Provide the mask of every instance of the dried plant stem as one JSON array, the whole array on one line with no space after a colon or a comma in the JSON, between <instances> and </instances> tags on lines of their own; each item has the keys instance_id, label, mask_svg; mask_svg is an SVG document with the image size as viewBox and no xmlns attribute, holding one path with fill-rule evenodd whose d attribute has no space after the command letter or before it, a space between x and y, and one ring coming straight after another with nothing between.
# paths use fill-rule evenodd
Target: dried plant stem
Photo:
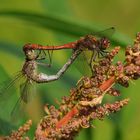
<instances>
[{"instance_id":1,"label":"dried plant stem","mask_svg":"<svg viewBox=\"0 0 140 140\"><path fill-rule=\"evenodd\" d=\"M72 108L70 112L67 113L56 125L56 129L58 129L67 124L69 121L70 120L76 115L79 113L79 109L78 111L77 106L79 104L76 105ZM101 84L99 88L102 92L105 92L112 87L115 81L115 76L110 77L107 81L106 81ZM45 131L45 134L47 138L47 134L50 133L48 132L52 130L47 128ZM101 96L103 96L102 94Z\"/></svg>"}]
</instances>

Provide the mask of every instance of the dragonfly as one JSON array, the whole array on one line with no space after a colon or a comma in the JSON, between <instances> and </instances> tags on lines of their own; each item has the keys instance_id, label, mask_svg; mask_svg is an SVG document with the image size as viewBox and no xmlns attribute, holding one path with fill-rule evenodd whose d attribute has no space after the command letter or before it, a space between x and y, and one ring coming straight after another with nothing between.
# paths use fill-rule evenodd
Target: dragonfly
<instances>
[{"instance_id":1,"label":"dragonfly","mask_svg":"<svg viewBox=\"0 0 140 140\"><path fill-rule=\"evenodd\" d=\"M115 28L113 27L110 28L106 29L107 30L96 32L98 33L93 33L86 35L85 36L80 38L80 39L73 42L70 42L63 45L55 46L43 46L39 44L29 44L31 43L25 44L24 48L23 46L23 51L30 50L54 50L69 49L78 50L82 50L82 54L81 52L82 57L80 58L85 59L87 59L88 62L87 62L93 75L94 72L93 71L92 65L93 67L93 62L96 62L97 59L100 58L104 57L108 52L106 50L110 45L110 40L107 38L109 37L115 32ZM89 51L86 53L84 52Z\"/></svg>"},{"instance_id":2,"label":"dragonfly","mask_svg":"<svg viewBox=\"0 0 140 140\"><path fill-rule=\"evenodd\" d=\"M7 92L14 84L22 78L24 78L24 80L20 85L20 96L14 108L11 113L13 117L15 113L18 109L18 106L23 103L27 104L30 100L30 94L32 94L31 90L35 82L36 83L46 83L54 81L59 79L66 71L79 55L83 52L87 50L88 50L93 53L91 54L89 65L92 70L92 61L96 61L96 58L100 56L98 55L104 56L106 53L106 49L109 47L110 43L109 39L107 37L103 36L101 38L97 38L91 34L90 34L83 37L76 41L68 43L63 45L57 46L44 46L37 44L28 44L24 45L23 50L25 54L25 62L23 66L21 71L6 85L4 87L0 88L0 99L3 99L3 96L8 97L6 93L10 94L10 92ZM40 63L37 61L46 58L46 52L45 54L44 50L59 50L63 49L72 49L73 51L72 55L71 56L65 64L60 69L55 75L48 75L44 73L38 72L38 65L45 65ZM52 59L50 53L48 53L50 61L50 64L44 64L49 67L51 67L50 66ZM111 28L112 31L115 28ZM40 52L36 52L37 49ZM44 56L40 56L42 55L42 52Z\"/></svg>"},{"instance_id":3,"label":"dragonfly","mask_svg":"<svg viewBox=\"0 0 140 140\"><path fill-rule=\"evenodd\" d=\"M33 94L32 88L33 89L35 83L46 83L51 82L57 80L61 77L74 61L76 58L81 52L80 50L76 50L58 72L54 75L48 75L44 73L38 71L38 64L41 64L36 61L42 59L42 56L40 57L41 52L36 52L36 50L30 49L24 51L26 57L25 58L25 63L24 63L21 71L19 71L17 75L7 84L1 88L0 89L0 102L4 101L12 95L11 91L10 93L9 91L11 87L23 79L24 79L22 83L21 83L19 87L20 87L20 96L13 109L11 113L11 117L14 118L14 115L17 114L18 110L19 110L19 106L22 104L27 104L30 100L31 94ZM48 64L47 66L49 67L50 65ZM1 109L1 105L0 107Z\"/></svg>"}]
</instances>

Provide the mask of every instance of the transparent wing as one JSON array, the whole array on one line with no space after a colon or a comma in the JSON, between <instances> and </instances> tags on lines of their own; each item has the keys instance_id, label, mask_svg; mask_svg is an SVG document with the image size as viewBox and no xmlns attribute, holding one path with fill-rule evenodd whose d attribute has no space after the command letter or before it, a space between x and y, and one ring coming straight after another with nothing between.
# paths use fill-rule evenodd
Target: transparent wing
<instances>
[{"instance_id":1,"label":"transparent wing","mask_svg":"<svg viewBox=\"0 0 140 140\"><path fill-rule=\"evenodd\" d=\"M31 80L28 79L24 82L26 83L21 84L20 87L20 97L23 101L23 102L27 103L31 100L33 96L32 95L34 94L35 90L34 82Z\"/></svg>"},{"instance_id":2,"label":"transparent wing","mask_svg":"<svg viewBox=\"0 0 140 140\"><path fill-rule=\"evenodd\" d=\"M24 108L26 104L20 99L22 98L19 98L12 108L10 114L10 120L15 123L18 123L18 118L19 118L23 117L24 113Z\"/></svg>"},{"instance_id":3,"label":"transparent wing","mask_svg":"<svg viewBox=\"0 0 140 140\"><path fill-rule=\"evenodd\" d=\"M75 60L75 65L79 72L80 72L85 76L91 76L91 70L89 66L89 62L92 54L94 52L90 51L83 51L78 57L76 61Z\"/></svg>"},{"instance_id":4,"label":"transparent wing","mask_svg":"<svg viewBox=\"0 0 140 140\"><path fill-rule=\"evenodd\" d=\"M13 107L13 103L17 100L17 88L16 88L22 79L23 79L24 75L23 76L22 72L18 72L14 77L13 75L13 78L6 81L0 84L0 117L5 120L9 121L10 119L10 113Z\"/></svg>"},{"instance_id":5,"label":"transparent wing","mask_svg":"<svg viewBox=\"0 0 140 140\"><path fill-rule=\"evenodd\" d=\"M20 80L24 77L22 73L23 72L18 72L13 78L4 82L0 84L0 102L4 101L10 98L11 95L12 97L13 93L14 92L10 92L13 91L11 89L18 83L19 83Z\"/></svg>"},{"instance_id":6,"label":"transparent wing","mask_svg":"<svg viewBox=\"0 0 140 140\"><path fill-rule=\"evenodd\" d=\"M94 34L92 31L91 35L94 35L98 37L104 37L111 38L111 37L115 32L115 28L113 27L109 27L111 28L108 28L104 30L98 32L94 32Z\"/></svg>"},{"instance_id":7,"label":"transparent wing","mask_svg":"<svg viewBox=\"0 0 140 140\"><path fill-rule=\"evenodd\" d=\"M11 117L13 121L16 121L16 118L19 118L23 116L24 115L24 111L28 102L30 101L35 93L35 88L34 84L32 80L28 80L28 78L24 83L20 85L20 96L18 100L14 106L14 107L11 113Z\"/></svg>"},{"instance_id":8,"label":"transparent wing","mask_svg":"<svg viewBox=\"0 0 140 140\"><path fill-rule=\"evenodd\" d=\"M33 93L34 95L35 89L33 82L31 80L27 80L25 76L21 73L23 72L19 72L10 80L5 81L7 82L3 82L0 86L0 116L5 119L7 120L11 120L11 119L16 121L20 116L23 116L24 112L25 105L31 100ZM20 91L19 98L19 100L16 93L17 87ZM15 104L14 102L18 99L18 100Z\"/></svg>"}]
</instances>

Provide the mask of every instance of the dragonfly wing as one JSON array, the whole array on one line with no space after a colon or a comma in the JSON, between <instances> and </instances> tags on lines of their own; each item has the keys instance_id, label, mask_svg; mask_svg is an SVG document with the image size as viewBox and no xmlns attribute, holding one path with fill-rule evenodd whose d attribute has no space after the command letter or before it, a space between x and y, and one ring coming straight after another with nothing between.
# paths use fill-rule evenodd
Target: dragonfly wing
<instances>
[{"instance_id":1,"label":"dragonfly wing","mask_svg":"<svg viewBox=\"0 0 140 140\"><path fill-rule=\"evenodd\" d=\"M33 93L34 95L35 89L34 82L32 80L28 80L28 78L24 83L20 85L20 97L23 101L23 102L27 103L31 100Z\"/></svg>"},{"instance_id":2,"label":"dragonfly wing","mask_svg":"<svg viewBox=\"0 0 140 140\"><path fill-rule=\"evenodd\" d=\"M76 66L78 70L79 71L85 76L91 76L91 70L89 66L89 64L90 58L92 54L92 51L83 51L78 57L75 63Z\"/></svg>"},{"instance_id":3,"label":"dragonfly wing","mask_svg":"<svg viewBox=\"0 0 140 140\"><path fill-rule=\"evenodd\" d=\"M19 73L15 75L12 79L2 83L0 86L0 100L1 102L6 100L10 98L11 95L12 97L13 93L11 92L11 88L12 88L18 83L20 83L18 82L22 79L23 75L22 72L17 72Z\"/></svg>"},{"instance_id":4,"label":"dragonfly wing","mask_svg":"<svg viewBox=\"0 0 140 140\"><path fill-rule=\"evenodd\" d=\"M13 107L13 103L17 98L17 88L16 88L19 84L21 81L22 80L24 79L24 74L23 76L22 72L18 72L14 77L13 75L13 78L4 82L0 85L0 115L2 119L7 120L9 121L11 118L10 113Z\"/></svg>"},{"instance_id":5,"label":"dragonfly wing","mask_svg":"<svg viewBox=\"0 0 140 140\"><path fill-rule=\"evenodd\" d=\"M24 111L25 103L20 99L22 98L19 98L13 108L10 115L11 116L10 120L11 118L12 122L16 122L17 123L18 118L22 117L24 113Z\"/></svg>"},{"instance_id":6,"label":"dragonfly wing","mask_svg":"<svg viewBox=\"0 0 140 140\"><path fill-rule=\"evenodd\" d=\"M14 106L13 110L11 112L11 117L13 121L16 121L16 118L22 117L24 115L24 111L28 102L31 100L32 96L34 93L33 93L35 89L33 82L33 81L27 79L24 83L20 85L20 96L18 100Z\"/></svg>"},{"instance_id":7,"label":"dragonfly wing","mask_svg":"<svg viewBox=\"0 0 140 140\"><path fill-rule=\"evenodd\" d=\"M113 27L112 27L105 29L105 30L93 33L90 34L97 36L98 37L105 37L109 38L114 34L115 30L115 28Z\"/></svg>"}]
</instances>

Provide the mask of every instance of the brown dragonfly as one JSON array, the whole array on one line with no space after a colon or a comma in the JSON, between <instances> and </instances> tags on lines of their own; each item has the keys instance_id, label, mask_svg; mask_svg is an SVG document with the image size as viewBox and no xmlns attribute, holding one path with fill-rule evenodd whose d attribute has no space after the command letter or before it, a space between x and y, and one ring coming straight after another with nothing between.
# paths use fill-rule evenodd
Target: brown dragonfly
<instances>
[{"instance_id":1,"label":"brown dragonfly","mask_svg":"<svg viewBox=\"0 0 140 140\"><path fill-rule=\"evenodd\" d=\"M105 50L110 46L110 42L108 38L109 37L115 32L115 28L113 27L110 28L106 29L106 30L95 33L93 33L86 35L85 36L80 38L80 39L73 42L70 42L63 45L55 46L44 46L37 44L27 44L23 47L23 51L32 50L54 50L69 49L78 50L76 49L82 50L82 54L81 52L82 58L80 55L80 59L86 59L87 62L90 67L90 69L92 72L93 75L92 67L92 63L96 61L97 59L102 57L106 55L107 51ZM50 60L52 60L51 58Z\"/></svg>"},{"instance_id":2,"label":"brown dragonfly","mask_svg":"<svg viewBox=\"0 0 140 140\"><path fill-rule=\"evenodd\" d=\"M13 94L11 90L12 87L18 83L21 83L19 84L18 84L20 88L19 87L20 92L20 96L11 113L12 118L14 118L17 113L20 109L20 105L24 106L26 104L30 101L31 97L34 92L34 84L37 83L46 83L54 81L60 78L69 67L74 61L76 58L81 52L80 50L76 50L71 56L65 64L60 69L55 75L48 75L44 73L38 71L37 69L40 64L37 60L43 59L40 57L40 53L36 52L36 50L30 49L24 51L26 56L24 66L23 64L22 70L17 73L12 79L13 80L8 81L8 83L4 83L3 85L5 86L0 87L0 104L3 102L4 102ZM1 111L3 108L3 106L0 105L0 109ZM50 64L48 64L44 66L46 66L50 67ZM21 111L22 113L22 110Z\"/></svg>"},{"instance_id":3,"label":"brown dragonfly","mask_svg":"<svg viewBox=\"0 0 140 140\"><path fill-rule=\"evenodd\" d=\"M80 54L87 50L91 52L92 52L90 57L89 64L91 71L92 69L92 63L94 60L95 62L97 57L103 56L107 53L106 50L109 47L110 43L109 39L103 35L99 38L96 37L91 34L90 34L83 37L76 41L72 42L59 46L44 46L36 44L26 44L23 48L23 50L25 54L25 62L23 66L21 71L7 84L1 88L0 89L0 100L3 101L11 94L13 94L9 92L9 90L15 83L21 79L24 79L22 83L20 85L20 96L14 108L11 113L12 117L18 109L20 104L23 103L27 104L30 100L30 96L31 96L34 83L47 83L59 79ZM60 50L63 49L72 49L73 51L72 55L71 56L68 60L57 73L58 74L52 75L48 75L44 73L38 72L37 69L39 64L38 61L39 60L45 59L46 55L47 54L43 51L45 50ZM110 28L109 31L113 32L115 28ZM51 55L48 53L49 54L50 62L52 61L51 59ZM50 64L44 64L48 67L50 67ZM44 56L41 56L43 52ZM100 32L98 34L100 37Z\"/></svg>"}]
</instances>

